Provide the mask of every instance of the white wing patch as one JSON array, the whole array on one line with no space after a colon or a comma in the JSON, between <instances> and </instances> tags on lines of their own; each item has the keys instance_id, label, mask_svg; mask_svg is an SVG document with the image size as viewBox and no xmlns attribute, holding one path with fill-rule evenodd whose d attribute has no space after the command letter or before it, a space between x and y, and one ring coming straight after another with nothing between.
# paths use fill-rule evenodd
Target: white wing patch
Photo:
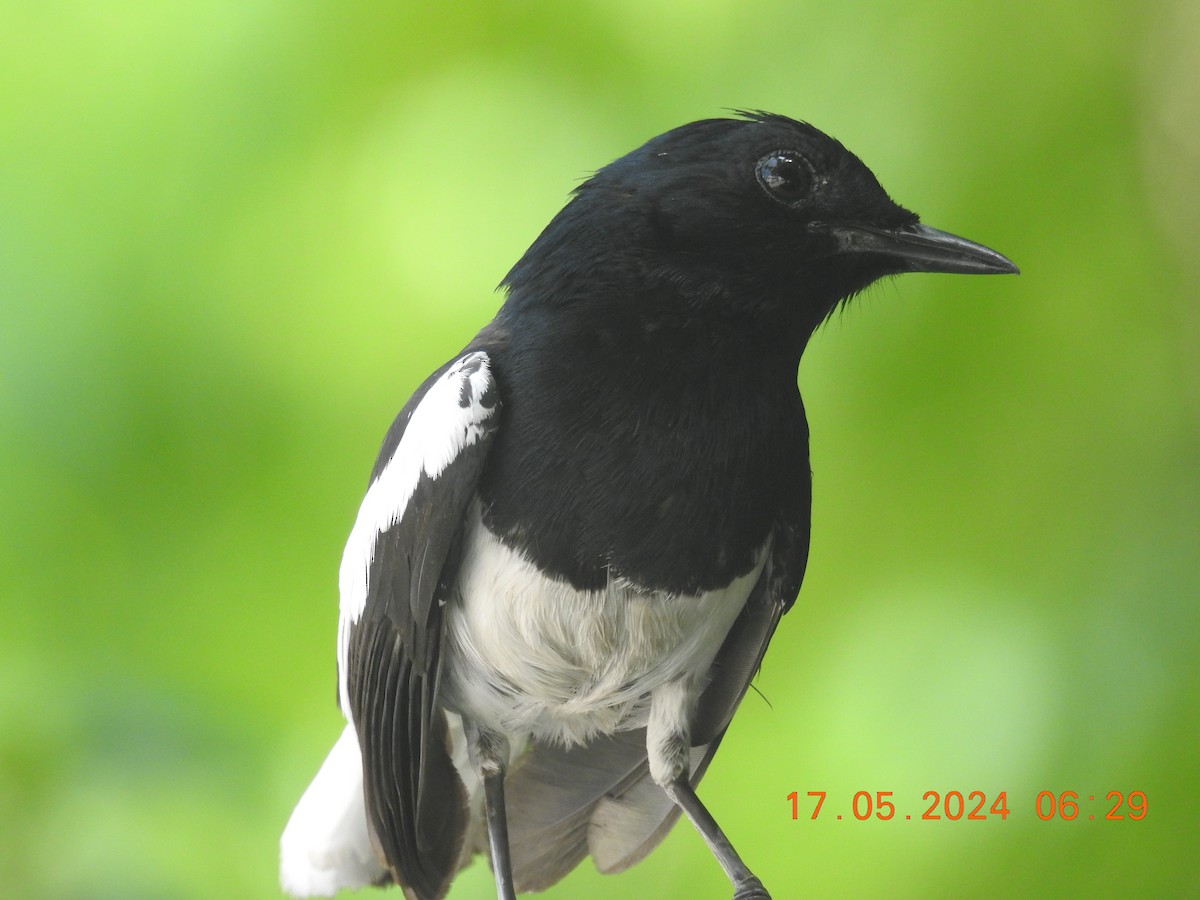
<instances>
[{"instance_id":1,"label":"white wing patch","mask_svg":"<svg viewBox=\"0 0 1200 900\"><path fill-rule=\"evenodd\" d=\"M412 413L402 437L390 460L368 489L346 545L339 572L340 613L337 654L340 707L348 720L353 720L348 695L348 652L351 627L361 618L366 604L369 574L379 537L401 520L422 476L437 479L464 449L477 443L487 431L486 425L495 412L494 405L482 402L495 389L486 352L478 351L463 356L433 383Z\"/></svg>"}]
</instances>

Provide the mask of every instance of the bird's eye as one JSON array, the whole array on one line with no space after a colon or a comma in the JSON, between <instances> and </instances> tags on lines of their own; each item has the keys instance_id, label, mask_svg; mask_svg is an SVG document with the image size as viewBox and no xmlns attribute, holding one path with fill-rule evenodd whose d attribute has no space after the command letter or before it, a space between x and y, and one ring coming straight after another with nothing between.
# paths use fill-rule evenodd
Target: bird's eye
<instances>
[{"instance_id":1,"label":"bird's eye","mask_svg":"<svg viewBox=\"0 0 1200 900\"><path fill-rule=\"evenodd\" d=\"M775 151L758 162L756 173L760 183L772 198L789 205L808 198L812 193L814 182L814 174L810 165L800 154L789 151Z\"/></svg>"}]
</instances>

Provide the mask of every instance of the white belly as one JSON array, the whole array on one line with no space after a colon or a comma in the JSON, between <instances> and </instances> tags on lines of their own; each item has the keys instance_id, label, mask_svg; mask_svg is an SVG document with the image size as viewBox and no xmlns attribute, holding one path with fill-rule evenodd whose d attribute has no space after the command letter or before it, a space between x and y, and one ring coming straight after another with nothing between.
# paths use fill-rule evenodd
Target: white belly
<instances>
[{"instance_id":1,"label":"white belly","mask_svg":"<svg viewBox=\"0 0 1200 900\"><path fill-rule=\"evenodd\" d=\"M598 591L579 591L564 582L545 578L534 565L504 545L483 526L476 511L466 535L456 594L447 605L446 704L483 725L513 737L524 735L567 743L583 742L598 734L644 726L649 712L649 691L683 677L700 687L714 657L759 576L765 552L754 570L722 589L687 597L646 590L617 581Z\"/></svg>"}]
</instances>

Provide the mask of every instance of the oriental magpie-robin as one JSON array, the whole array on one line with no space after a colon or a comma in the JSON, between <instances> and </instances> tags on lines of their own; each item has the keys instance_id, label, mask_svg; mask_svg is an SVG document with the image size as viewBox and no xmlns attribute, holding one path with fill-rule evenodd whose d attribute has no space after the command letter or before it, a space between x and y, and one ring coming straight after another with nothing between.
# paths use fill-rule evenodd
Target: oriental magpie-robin
<instances>
[{"instance_id":1,"label":"oriental magpie-robin","mask_svg":"<svg viewBox=\"0 0 1200 900\"><path fill-rule=\"evenodd\" d=\"M330 895L340 888L398 882L412 898L440 898L474 853L489 852L500 898L553 885L589 854L602 872L620 872L652 851L682 812L691 820L734 885L736 900L768 896L694 792L804 576L809 540L811 489L806 418L795 378L809 336L838 304L882 277L907 272L1016 273L1011 261L986 247L919 223L917 216L892 202L869 169L840 143L802 122L758 112L676 127L600 170L581 186L502 282L508 297L493 321L417 389L388 431L341 562L337 656L339 705L349 723L292 815L281 840L282 886L296 896Z\"/></svg>"}]
</instances>

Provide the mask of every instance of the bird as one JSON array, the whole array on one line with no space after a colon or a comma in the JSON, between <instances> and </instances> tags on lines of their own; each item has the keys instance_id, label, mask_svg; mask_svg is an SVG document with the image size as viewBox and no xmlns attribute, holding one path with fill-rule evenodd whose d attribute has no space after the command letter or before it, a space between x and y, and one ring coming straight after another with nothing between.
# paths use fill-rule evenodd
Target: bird
<instances>
[{"instance_id":1,"label":"bird","mask_svg":"<svg viewBox=\"0 0 1200 900\"><path fill-rule=\"evenodd\" d=\"M831 313L881 278L912 272L1017 274L1010 259L983 245L931 227L890 198L870 169L841 143L806 122L762 111L738 111L671 129L598 170L581 185L500 283L505 297L495 317L416 389L387 432L341 559L336 696L347 725L291 815L280 841L280 885L295 897L328 896L345 887L398 885L413 900L440 899L475 854L489 859L499 900L552 886L588 856L604 874L624 871L654 850L682 814L690 820L730 882L735 900L770 898L696 791L782 619L796 601L807 564L812 496L808 425L797 382L799 360L810 338Z\"/></svg>"}]
</instances>

